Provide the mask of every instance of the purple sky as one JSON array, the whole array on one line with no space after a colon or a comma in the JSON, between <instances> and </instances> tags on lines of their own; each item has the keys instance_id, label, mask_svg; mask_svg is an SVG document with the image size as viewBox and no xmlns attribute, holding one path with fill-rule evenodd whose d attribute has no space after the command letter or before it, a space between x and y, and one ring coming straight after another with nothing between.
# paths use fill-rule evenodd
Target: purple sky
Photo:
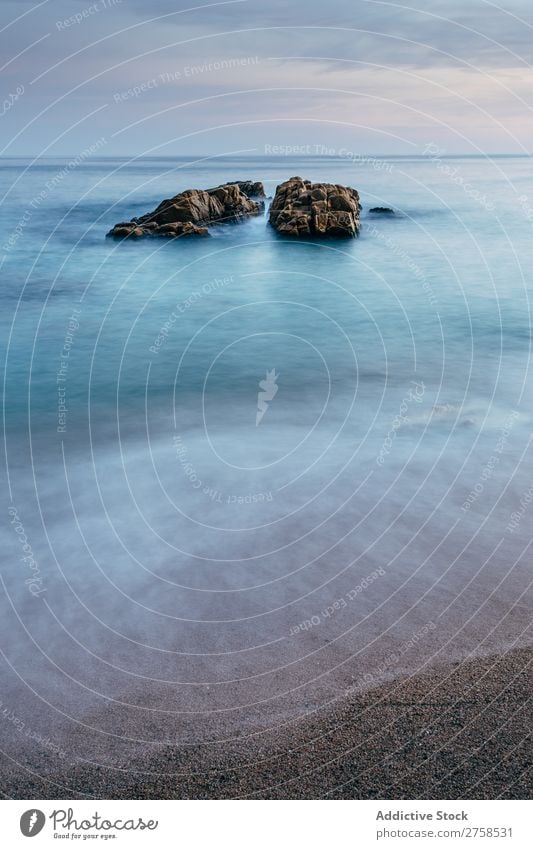
<instances>
[{"instance_id":1,"label":"purple sky","mask_svg":"<svg viewBox=\"0 0 533 849\"><path fill-rule=\"evenodd\" d=\"M103 139L100 155L225 154L242 151L261 154L286 145L309 146L309 152L346 149L358 153L419 153L430 143L448 153L529 152L533 145L532 103L533 5L530 0L507 0L503 5L480 0L406 0L405 4L375 0L235 0L210 4L184 0L45 0L39 3L3 0L0 5L2 93L0 149L3 155L74 155Z\"/></svg>"}]
</instances>

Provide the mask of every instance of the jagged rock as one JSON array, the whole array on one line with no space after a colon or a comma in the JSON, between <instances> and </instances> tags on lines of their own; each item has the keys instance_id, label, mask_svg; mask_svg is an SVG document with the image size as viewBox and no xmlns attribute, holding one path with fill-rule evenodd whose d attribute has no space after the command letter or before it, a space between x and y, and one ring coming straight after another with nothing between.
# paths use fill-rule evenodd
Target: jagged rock
<instances>
[{"instance_id":1,"label":"jagged rock","mask_svg":"<svg viewBox=\"0 0 533 849\"><path fill-rule=\"evenodd\" d=\"M384 207L376 207L371 209L370 208L369 213L383 214L388 215L394 215L395 213L393 209L392 208Z\"/></svg>"},{"instance_id":2,"label":"jagged rock","mask_svg":"<svg viewBox=\"0 0 533 849\"><path fill-rule=\"evenodd\" d=\"M278 186L270 209L269 222L280 234L303 238L346 238L356 236L360 227L359 219L361 207L358 192L352 188L334 184L322 183L312 183L299 177L294 177Z\"/></svg>"},{"instance_id":3,"label":"jagged rock","mask_svg":"<svg viewBox=\"0 0 533 849\"><path fill-rule=\"evenodd\" d=\"M239 221L247 217L260 214L263 209L263 203L251 199L247 192L254 192L256 196L264 196L263 184L259 182L245 181L239 183L230 183L206 190L188 190L162 202L151 212L130 221L117 224L106 235L120 239L147 236L160 236L168 238L187 236L203 236L208 235L207 225L221 223Z\"/></svg>"},{"instance_id":4,"label":"jagged rock","mask_svg":"<svg viewBox=\"0 0 533 849\"><path fill-rule=\"evenodd\" d=\"M258 181L236 181L233 185L237 185L243 194L250 198L257 198L255 197L264 198L265 196L264 187L262 182ZM232 185L231 183L228 183L224 186Z\"/></svg>"},{"instance_id":5,"label":"jagged rock","mask_svg":"<svg viewBox=\"0 0 533 849\"><path fill-rule=\"evenodd\" d=\"M140 226L134 221L132 222L117 224L106 235L118 239L132 238L136 239L144 236L173 237L194 235L199 236L209 235L207 227L200 227L189 222L181 222L159 225L155 222L149 222Z\"/></svg>"}]
</instances>

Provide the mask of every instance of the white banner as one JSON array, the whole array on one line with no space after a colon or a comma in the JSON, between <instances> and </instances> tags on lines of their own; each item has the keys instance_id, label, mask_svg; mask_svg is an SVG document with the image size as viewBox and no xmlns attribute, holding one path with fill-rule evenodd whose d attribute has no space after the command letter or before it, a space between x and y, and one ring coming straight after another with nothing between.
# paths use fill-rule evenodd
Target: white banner
<instances>
[{"instance_id":1,"label":"white banner","mask_svg":"<svg viewBox=\"0 0 533 849\"><path fill-rule=\"evenodd\" d=\"M46 801L29 802L20 801L1 801L2 845L6 847L33 846L37 847L60 846L69 841L82 845L129 847L186 847L190 849L266 849L304 846L308 849L365 848L372 845L397 848L460 847L503 849L525 849L531 847L531 803L526 801L324 801L85 801Z\"/></svg>"}]
</instances>

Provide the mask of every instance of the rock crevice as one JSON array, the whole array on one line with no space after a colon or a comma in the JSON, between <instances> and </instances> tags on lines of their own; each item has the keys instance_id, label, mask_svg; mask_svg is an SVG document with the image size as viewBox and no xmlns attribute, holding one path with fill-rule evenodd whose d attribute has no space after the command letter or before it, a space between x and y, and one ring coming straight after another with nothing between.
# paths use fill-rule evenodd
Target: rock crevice
<instances>
[{"instance_id":1,"label":"rock crevice","mask_svg":"<svg viewBox=\"0 0 533 849\"><path fill-rule=\"evenodd\" d=\"M270 223L278 233L289 236L303 238L350 238L358 234L360 227L360 216L361 206L358 192L354 189L336 184L314 183L296 176L278 186L270 210L269 217Z\"/></svg>"}]
</instances>

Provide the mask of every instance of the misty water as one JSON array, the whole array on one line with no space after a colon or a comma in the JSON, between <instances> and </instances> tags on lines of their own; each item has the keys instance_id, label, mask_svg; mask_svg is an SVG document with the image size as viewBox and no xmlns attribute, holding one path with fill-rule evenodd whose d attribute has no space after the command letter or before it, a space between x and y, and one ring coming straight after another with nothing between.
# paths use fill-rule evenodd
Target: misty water
<instances>
[{"instance_id":1,"label":"misty water","mask_svg":"<svg viewBox=\"0 0 533 849\"><path fill-rule=\"evenodd\" d=\"M67 160L1 160L0 242L6 475L2 542L2 703L78 757L104 759L138 744L216 737L292 719L346 693L410 671L525 642L531 574L531 331L529 307L533 253L533 175L529 159L507 157L434 160L426 157L377 160L260 158L89 160L70 168ZM241 179L263 180L268 197L280 181L294 175L358 188L364 207L359 239L310 243L281 239L269 228L266 214L244 223L213 228L208 239L114 241L104 237L114 223L142 214L178 191ZM278 386L257 424L259 382ZM23 744L13 722L0 725L5 750ZM394 207L394 217L369 213L373 206Z\"/></svg>"}]
</instances>

